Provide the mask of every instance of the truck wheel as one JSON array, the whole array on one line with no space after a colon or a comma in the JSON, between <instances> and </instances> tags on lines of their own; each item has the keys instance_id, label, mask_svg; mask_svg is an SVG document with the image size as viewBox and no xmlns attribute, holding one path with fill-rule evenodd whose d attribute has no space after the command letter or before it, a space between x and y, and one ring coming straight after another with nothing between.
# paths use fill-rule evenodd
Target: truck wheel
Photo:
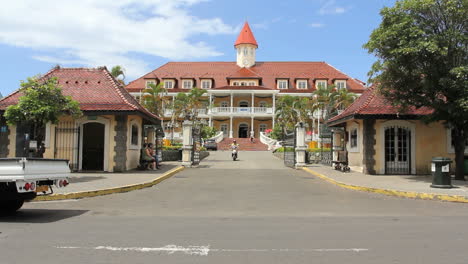
<instances>
[{"instance_id":1,"label":"truck wheel","mask_svg":"<svg viewBox=\"0 0 468 264\"><path fill-rule=\"evenodd\" d=\"M15 212L21 208L24 203L24 200L20 199L16 200L12 200L4 201L0 201L0 213L3 214L10 214Z\"/></svg>"}]
</instances>

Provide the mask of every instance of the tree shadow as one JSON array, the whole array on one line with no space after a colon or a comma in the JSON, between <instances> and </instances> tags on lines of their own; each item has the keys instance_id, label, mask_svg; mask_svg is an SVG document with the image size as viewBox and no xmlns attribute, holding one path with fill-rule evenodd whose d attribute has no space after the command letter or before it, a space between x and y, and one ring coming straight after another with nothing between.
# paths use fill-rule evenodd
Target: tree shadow
<instances>
[{"instance_id":1,"label":"tree shadow","mask_svg":"<svg viewBox=\"0 0 468 264\"><path fill-rule=\"evenodd\" d=\"M51 209L21 209L15 213L8 215L0 215L0 222L28 223L50 223L59 221L70 218L79 216L89 211L90 210L71 210L63 209L65 210Z\"/></svg>"}]
</instances>

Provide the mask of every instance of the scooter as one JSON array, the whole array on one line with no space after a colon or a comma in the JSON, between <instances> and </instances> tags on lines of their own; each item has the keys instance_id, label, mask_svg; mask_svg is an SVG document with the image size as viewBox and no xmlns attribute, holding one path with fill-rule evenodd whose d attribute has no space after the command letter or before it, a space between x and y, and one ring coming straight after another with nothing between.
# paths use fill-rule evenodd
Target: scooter
<instances>
[{"instance_id":1,"label":"scooter","mask_svg":"<svg viewBox=\"0 0 468 264\"><path fill-rule=\"evenodd\" d=\"M237 161L236 160L238 156L238 153L237 149L233 149L232 152L232 157L233 161Z\"/></svg>"}]
</instances>

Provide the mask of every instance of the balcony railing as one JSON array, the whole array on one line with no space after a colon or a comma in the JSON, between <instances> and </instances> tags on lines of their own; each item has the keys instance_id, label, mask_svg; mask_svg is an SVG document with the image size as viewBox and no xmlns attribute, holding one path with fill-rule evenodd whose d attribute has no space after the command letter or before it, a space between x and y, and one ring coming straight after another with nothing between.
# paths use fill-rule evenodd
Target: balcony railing
<instances>
[{"instance_id":1,"label":"balcony railing","mask_svg":"<svg viewBox=\"0 0 468 264\"><path fill-rule=\"evenodd\" d=\"M215 107L210 109L209 114L238 114L272 114L274 113L273 108L261 107Z\"/></svg>"},{"instance_id":2,"label":"balcony railing","mask_svg":"<svg viewBox=\"0 0 468 264\"><path fill-rule=\"evenodd\" d=\"M208 111L208 110L204 108L202 109L198 109L197 111L199 116L202 116L207 115ZM173 113L173 110L171 109L165 109L164 114L165 117L171 117ZM182 117L182 115L179 116Z\"/></svg>"}]
</instances>

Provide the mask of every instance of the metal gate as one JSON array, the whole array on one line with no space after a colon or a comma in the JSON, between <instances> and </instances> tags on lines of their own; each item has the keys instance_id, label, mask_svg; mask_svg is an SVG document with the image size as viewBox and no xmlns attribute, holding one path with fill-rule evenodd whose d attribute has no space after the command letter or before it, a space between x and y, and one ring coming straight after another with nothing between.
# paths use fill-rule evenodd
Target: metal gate
<instances>
[{"instance_id":1,"label":"metal gate","mask_svg":"<svg viewBox=\"0 0 468 264\"><path fill-rule=\"evenodd\" d=\"M192 128L192 141L193 145L192 154L192 165L199 165L200 161L200 157L201 141L201 130L199 127L196 127Z\"/></svg>"},{"instance_id":2,"label":"metal gate","mask_svg":"<svg viewBox=\"0 0 468 264\"><path fill-rule=\"evenodd\" d=\"M296 150L295 152L296 146L296 132L294 131L289 134L285 134L284 136L282 145L284 150L284 164L289 167L295 167L296 163Z\"/></svg>"},{"instance_id":3,"label":"metal gate","mask_svg":"<svg viewBox=\"0 0 468 264\"><path fill-rule=\"evenodd\" d=\"M72 171L79 171L79 152L80 128L75 126L75 122L61 122L56 125L55 131L54 158L59 159L65 159L69 160L69 166Z\"/></svg>"},{"instance_id":4,"label":"metal gate","mask_svg":"<svg viewBox=\"0 0 468 264\"><path fill-rule=\"evenodd\" d=\"M408 128L400 127L389 127L385 129L385 174L410 174L411 168L411 132Z\"/></svg>"}]
</instances>

